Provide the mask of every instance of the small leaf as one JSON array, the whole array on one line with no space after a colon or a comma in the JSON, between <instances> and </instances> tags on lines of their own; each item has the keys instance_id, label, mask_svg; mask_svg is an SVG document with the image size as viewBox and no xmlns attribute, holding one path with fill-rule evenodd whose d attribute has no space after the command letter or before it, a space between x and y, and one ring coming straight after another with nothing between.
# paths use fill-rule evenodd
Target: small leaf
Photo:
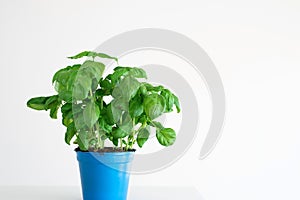
<instances>
[{"instance_id":1,"label":"small leaf","mask_svg":"<svg viewBox=\"0 0 300 200\"><path fill-rule=\"evenodd\" d=\"M47 108L45 104L49 97L34 97L36 98L32 98L27 102L27 106L30 108L37 110L47 110Z\"/></svg>"},{"instance_id":2,"label":"small leaf","mask_svg":"<svg viewBox=\"0 0 300 200\"><path fill-rule=\"evenodd\" d=\"M174 99L174 103L176 107L177 111L178 114L180 111L181 111L178 97L173 94Z\"/></svg>"},{"instance_id":3,"label":"small leaf","mask_svg":"<svg viewBox=\"0 0 300 200\"><path fill-rule=\"evenodd\" d=\"M57 119L57 113L60 106L60 105L59 101L57 104L52 106L50 109L50 117L53 119Z\"/></svg>"},{"instance_id":4,"label":"small leaf","mask_svg":"<svg viewBox=\"0 0 300 200\"><path fill-rule=\"evenodd\" d=\"M156 131L156 135L157 139L161 145L165 146L169 146L173 144L174 144L174 143L176 139L176 134L174 130L170 128L165 128L163 129L159 129Z\"/></svg>"},{"instance_id":5,"label":"small leaf","mask_svg":"<svg viewBox=\"0 0 300 200\"><path fill-rule=\"evenodd\" d=\"M101 117L99 120L99 125L103 131L105 131L107 133L111 133L112 131L112 126L111 126L106 122L104 118Z\"/></svg>"},{"instance_id":6,"label":"small leaf","mask_svg":"<svg viewBox=\"0 0 300 200\"><path fill-rule=\"evenodd\" d=\"M81 58L87 56L87 57L91 57L96 58L94 57L106 58L116 60L114 61L118 62L118 59L115 57L113 57L103 53L99 53L90 51L84 51L74 56L67 57L70 59L76 59Z\"/></svg>"},{"instance_id":7,"label":"small leaf","mask_svg":"<svg viewBox=\"0 0 300 200\"><path fill-rule=\"evenodd\" d=\"M129 72L129 76L130 75L136 78L143 78L147 79L147 75L145 71L141 68L133 67L135 68L130 68Z\"/></svg>"},{"instance_id":8,"label":"small leaf","mask_svg":"<svg viewBox=\"0 0 300 200\"><path fill-rule=\"evenodd\" d=\"M112 136L115 138L123 138L127 136L129 134L121 128L114 128L112 132Z\"/></svg>"},{"instance_id":9,"label":"small leaf","mask_svg":"<svg viewBox=\"0 0 300 200\"><path fill-rule=\"evenodd\" d=\"M112 141L115 146L118 146L119 142L119 138L113 138Z\"/></svg>"},{"instance_id":10,"label":"small leaf","mask_svg":"<svg viewBox=\"0 0 300 200\"><path fill-rule=\"evenodd\" d=\"M150 134L150 127L148 126L144 128L143 128L138 132L137 139L138 146L141 148L148 139Z\"/></svg>"},{"instance_id":11,"label":"small leaf","mask_svg":"<svg viewBox=\"0 0 300 200\"><path fill-rule=\"evenodd\" d=\"M157 129L164 129L163 125L159 122L155 121L151 121L150 124L152 126L156 128Z\"/></svg>"},{"instance_id":12,"label":"small leaf","mask_svg":"<svg viewBox=\"0 0 300 200\"><path fill-rule=\"evenodd\" d=\"M165 98L166 102L166 112L170 112L173 111L174 100L174 96L173 95L169 90L165 89L163 91L162 89L161 95Z\"/></svg>"},{"instance_id":13,"label":"small leaf","mask_svg":"<svg viewBox=\"0 0 300 200\"><path fill-rule=\"evenodd\" d=\"M72 110L68 110L68 111L63 112L62 117L62 124L67 127L74 121L73 119L73 115Z\"/></svg>"},{"instance_id":14,"label":"small leaf","mask_svg":"<svg viewBox=\"0 0 300 200\"><path fill-rule=\"evenodd\" d=\"M48 108L52 107L51 106L51 104L56 104L58 100L58 95L54 95L49 97L48 98L46 102L45 101L45 106Z\"/></svg>"},{"instance_id":15,"label":"small leaf","mask_svg":"<svg viewBox=\"0 0 300 200\"><path fill-rule=\"evenodd\" d=\"M66 103L61 107L61 111L63 114L68 112L68 111L72 110L72 104L70 103Z\"/></svg>"}]
</instances>

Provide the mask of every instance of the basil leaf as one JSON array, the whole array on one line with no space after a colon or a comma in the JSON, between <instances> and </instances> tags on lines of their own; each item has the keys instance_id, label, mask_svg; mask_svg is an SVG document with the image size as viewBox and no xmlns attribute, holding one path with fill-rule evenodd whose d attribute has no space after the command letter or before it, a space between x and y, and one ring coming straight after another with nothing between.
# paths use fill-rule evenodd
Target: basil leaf
<instances>
[{"instance_id":1,"label":"basil leaf","mask_svg":"<svg viewBox=\"0 0 300 200\"><path fill-rule=\"evenodd\" d=\"M95 104L95 103L91 102L87 104L83 111L83 116L85 124L89 127L92 127L97 121L99 117L100 113L99 107Z\"/></svg>"},{"instance_id":2,"label":"basil leaf","mask_svg":"<svg viewBox=\"0 0 300 200\"><path fill-rule=\"evenodd\" d=\"M151 94L145 97L143 104L145 112L150 119L154 119L162 115L165 110L166 105L164 97L154 93L155 94Z\"/></svg>"},{"instance_id":3,"label":"basil leaf","mask_svg":"<svg viewBox=\"0 0 300 200\"><path fill-rule=\"evenodd\" d=\"M133 117L137 117L139 116L143 113L144 109L142 99L140 96L136 95L137 96L133 98L129 103L129 112L132 118Z\"/></svg>"},{"instance_id":4,"label":"basil leaf","mask_svg":"<svg viewBox=\"0 0 300 200\"><path fill-rule=\"evenodd\" d=\"M137 142L139 147L140 147L141 149L144 144L148 139L150 135L150 128L149 126L145 126L147 127L143 128L138 132L137 137Z\"/></svg>"},{"instance_id":5,"label":"basil leaf","mask_svg":"<svg viewBox=\"0 0 300 200\"><path fill-rule=\"evenodd\" d=\"M128 76L124 78L123 78L115 88L112 93L112 96L115 98L123 98L129 102L130 99L135 96L140 86L140 84L135 78Z\"/></svg>"},{"instance_id":6,"label":"basil leaf","mask_svg":"<svg viewBox=\"0 0 300 200\"><path fill-rule=\"evenodd\" d=\"M176 105L177 113L179 113L181 111L178 97L173 94L174 101L175 107Z\"/></svg>"},{"instance_id":7,"label":"basil leaf","mask_svg":"<svg viewBox=\"0 0 300 200\"><path fill-rule=\"evenodd\" d=\"M114 128L112 131L112 135L114 139L116 138L117 139L126 137L128 134L129 133L125 131L121 128Z\"/></svg>"},{"instance_id":8,"label":"basil leaf","mask_svg":"<svg viewBox=\"0 0 300 200\"><path fill-rule=\"evenodd\" d=\"M76 140L79 146L80 150L85 151L87 151L89 146L89 142L88 140L87 133L84 131L79 131L78 134L78 136Z\"/></svg>"},{"instance_id":9,"label":"basil leaf","mask_svg":"<svg viewBox=\"0 0 300 200\"><path fill-rule=\"evenodd\" d=\"M27 102L27 106L30 108L37 110L47 110L46 101L47 101L49 97L34 97L36 98L32 98Z\"/></svg>"},{"instance_id":10,"label":"basil leaf","mask_svg":"<svg viewBox=\"0 0 300 200\"><path fill-rule=\"evenodd\" d=\"M166 128L162 129L157 129L156 134L157 139L160 144L164 146L169 146L173 144L174 144L174 143L176 139L176 134L174 130L170 128Z\"/></svg>"},{"instance_id":11,"label":"basil leaf","mask_svg":"<svg viewBox=\"0 0 300 200\"><path fill-rule=\"evenodd\" d=\"M135 68L130 68L129 72L129 76L130 75L136 78L146 78L147 80L147 75L145 71L144 70L140 68L134 67Z\"/></svg>"},{"instance_id":12,"label":"basil leaf","mask_svg":"<svg viewBox=\"0 0 300 200\"><path fill-rule=\"evenodd\" d=\"M73 121L72 123L68 125L67 130L65 136L65 141L69 146L70 144L70 142L75 135L77 131L76 130L74 123Z\"/></svg>"},{"instance_id":13,"label":"basil leaf","mask_svg":"<svg viewBox=\"0 0 300 200\"><path fill-rule=\"evenodd\" d=\"M97 57L111 59L116 60L114 61L118 62L118 59L115 57L113 57L103 53L99 53L90 51L84 51L74 56L67 57L70 59L76 59L81 58L86 56L89 57L93 57L93 58Z\"/></svg>"}]
</instances>

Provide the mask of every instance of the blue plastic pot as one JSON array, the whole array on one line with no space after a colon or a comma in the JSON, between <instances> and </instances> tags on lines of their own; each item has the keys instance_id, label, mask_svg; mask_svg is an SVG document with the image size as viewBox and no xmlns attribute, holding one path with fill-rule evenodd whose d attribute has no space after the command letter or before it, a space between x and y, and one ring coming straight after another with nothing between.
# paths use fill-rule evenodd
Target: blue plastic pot
<instances>
[{"instance_id":1,"label":"blue plastic pot","mask_svg":"<svg viewBox=\"0 0 300 200\"><path fill-rule=\"evenodd\" d=\"M77 151L77 158L79 165L81 180L83 199L86 200L127 200L127 195L129 179L129 175L128 170L130 169L130 165L134 155L134 152L113 152L105 153L87 152L83 152Z\"/></svg>"}]
</instances>

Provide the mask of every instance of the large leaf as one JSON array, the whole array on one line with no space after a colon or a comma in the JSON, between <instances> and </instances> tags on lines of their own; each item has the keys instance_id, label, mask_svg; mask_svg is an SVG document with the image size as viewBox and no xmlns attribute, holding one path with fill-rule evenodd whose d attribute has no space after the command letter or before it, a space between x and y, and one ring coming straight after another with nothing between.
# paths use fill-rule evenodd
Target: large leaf
<instances>
[{"instance_id":1,"label":"large leaf","mask_svg":"<svg viewBox=\"0 0 300 200\"><path fill-rule=\"evenodd\" d=\"M160 144L164 146L169 146L173 144L174 144L174 143L176 139L176 134L174 130L170 128L166 128L162 129L157 129L156 134L157 139Z\"/></svg>"},{"instance_id":2,"label":"large leaf","mask_svg":"<svg viewBox=\"0 0 300 200\"><path fill-rule=\"evenodd\" d=\"M160 95L153 93L155 94L151 94L145 97L144 100L143 104L145 112L150 119L154 119L162 115L165 110L166 105L164 97Z\"/></svg>"},{"instance_id":3,"label":"large leaf","mask_svg":"<svg viewBox=\"0 0 300 200\"><path fill-rule=\"evenodd\" d=\"M99 53L90 51L84 51L74 56L67 57L70 59L76 59L81 58L87 56L85 57L90 57L94 58L97 57L111 59L116 60L114 61L118 62L118 59L115 57L113 57L103 53Z\"/></svg>"},{"instance_id":4,"label":"large leaf","mask_svg":"<svg viewBox=\"0 0 300 200\"><path fill-rule=\"evenodd\" d=\"M150 128L151 127L147 126L145 127L140 130L139 131L137 135L137 142L139 147L142 148L142 147L147 140L148 140L150 133Z\"/></svg>"}]
</instances>

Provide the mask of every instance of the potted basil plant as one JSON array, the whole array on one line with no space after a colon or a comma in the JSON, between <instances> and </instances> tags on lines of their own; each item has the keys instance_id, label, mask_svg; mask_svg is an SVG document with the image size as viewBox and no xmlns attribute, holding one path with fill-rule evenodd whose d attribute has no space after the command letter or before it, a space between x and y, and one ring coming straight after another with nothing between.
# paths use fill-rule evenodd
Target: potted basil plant
<instances>
[{"instance_id":1,"label":"potted basil plant","mask_svg":"<svg viewBox=\"0 0 300 200\"><path fill-rule=\"evenodd\" d=\"M174 129L164 127L155 119L165 113L172 112L174 108L180 113L180 107L178 98L169 90L160 85L156 86L143 81L147 78L146 72L142 68L115 66L113 73L103 77L105 66L100 59L111 59L115 60L118 66L118 59L107 54L88 51L84 51L76 55L68 58L75 59L84 57L88 58L84 63L65 67L54 74L52 82L57 93L52 96L46 96L31 98L27 103L27 107L37 110L50 110L50 118L57 119L58 111L62 113L62 124L66 127L65 142L70 145L71 142L77 145L76 151L80 169L83 199L88 200L125 200L127 196L129 177L128 171L135 151L134 146L136 144L141 148L150 136L150 127L156 128L156 137L159 143L164 146L170 146L175 142L176 136Z\"/></svg>"}]
</instances>

